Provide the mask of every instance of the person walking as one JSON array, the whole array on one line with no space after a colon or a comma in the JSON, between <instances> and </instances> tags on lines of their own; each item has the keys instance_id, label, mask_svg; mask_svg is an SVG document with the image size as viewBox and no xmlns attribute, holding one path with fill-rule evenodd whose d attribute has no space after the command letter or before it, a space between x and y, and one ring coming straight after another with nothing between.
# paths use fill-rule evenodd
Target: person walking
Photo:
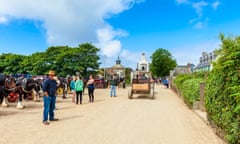
<instances>
[{"instance_id":1,"label":"person walking","mask_svg":"<svg viewBox=\"0 0 240 144\"><path fill-rule=\"evenodd\" d=\"M116 91L117 81L115 77L113 76L112 75L110 82L110 97L114 96L115 98L116 96Z\"/></svg>"},{"instance_id":2,"label":"person walking","mask_svg":"<svg viewBox=\"0 0 240 144\"><path fill-rule=\"evenodd\" d=\"M81 105L82 103L82 99L83 89L83 85L84 85L82 80L81 77L77 76L77 79L75 83L76 98L76 104L78 104L79 100Z\"/></svg>"},{"instance_id":3,"label":"person walking","mask_svg":"<svg viewBox=\"0 0 240 144\"><path fill-rule=\"evenodd\" d=\"M87 83L88 89L89 101L90 103L94 102L94 80L91 74L89 77L89 79Z\"/></svg>"},{"instance_id":4,"label":"person walking","mask_svg":"<svg viewBox=\"0 0 240 144\"><path fill-rule=\"evenodd\" d=\"M43 115L43 124L48 125L49 125L48 119L49 117L49 121L56 121L60 120L54 117L54 112L56 100L56 96L57 84L56 80L54 79L55 73L54 71L50 70L48 74L48 78L43 82L43 90L44 94L43 99L44 104Z\"/></svg>"},{"instance_id":5,"label":"person walking","mask_svg":"<svg viewBox=\"0 0 240 144\"><path fill-rule=\"evenodd\" d=\"M72 79L70 83L70 87L72 94L72 102L75 103L76 92L75 91L75 85L76 77L74 76L72 76Z\"/></svg>"}]
</instances>

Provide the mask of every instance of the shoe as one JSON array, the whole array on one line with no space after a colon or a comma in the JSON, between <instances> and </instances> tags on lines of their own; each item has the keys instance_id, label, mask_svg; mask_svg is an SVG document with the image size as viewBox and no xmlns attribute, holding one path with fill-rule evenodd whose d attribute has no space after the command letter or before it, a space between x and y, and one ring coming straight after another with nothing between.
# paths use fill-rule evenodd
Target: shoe
<instances>
[{"instance_id":1,"label":"shoe","mask_svg":"<svg viewBox=\"0 0 240 144\"><path fill-rule=\"evenodd\" d=\"M57 118L53 118L55 119L50 119L50 121L59 121L59 119Z\"/></svg>"},{"instance_id":2,"label":"shoe","mask_svg":"<svg viewBox=\"0 0 240 144\"><path fill-rule=\"evenodd\" d=\"M50 123L47 121L43 121L44 126L45 125L49 125Z\"/></svg>"}]
</instances>

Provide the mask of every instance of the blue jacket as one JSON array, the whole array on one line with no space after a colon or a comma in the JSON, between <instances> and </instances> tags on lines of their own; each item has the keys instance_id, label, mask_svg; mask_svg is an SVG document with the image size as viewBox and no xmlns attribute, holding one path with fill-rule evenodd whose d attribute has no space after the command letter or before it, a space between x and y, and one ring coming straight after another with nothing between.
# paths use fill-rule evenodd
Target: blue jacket
<instances>
[{"instance_id":1,"label":"blue jacket","mask_svg":"<svg viewBox=\"0 0 240 144\"><path fill-rule=\"evenodd\" d=\"M75 90L75 81L73 80L71 80L70 85L71 90Z\"/></svg>"},{"instance_id":2,"label":"blue jacket","mask_svg":"<svg viewBox=\"0 0 240 144\"><path fill-rule=\"evenodd\" d=\"M57 86L57 82L54 80L52 80L48 78L44 81L43 86L43 92L48 92L49 96L55 96L56 94Z\"/></svg>"}]
</instances>

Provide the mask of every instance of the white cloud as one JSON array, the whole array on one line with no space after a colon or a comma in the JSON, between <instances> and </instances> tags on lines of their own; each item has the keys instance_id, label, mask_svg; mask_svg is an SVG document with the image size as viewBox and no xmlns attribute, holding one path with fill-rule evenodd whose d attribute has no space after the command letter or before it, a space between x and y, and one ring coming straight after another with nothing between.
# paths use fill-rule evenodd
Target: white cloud
<instances>
[{"instance_id":1,"label":"white cloud","mask_svg":"<svg viewBox=\"0 0 240 144\"><path fill-rule=\"evenodd\" d=\"M197 22L194 26L194 28L198 29L202 29L204 27L204 23L202 22Z\"/></svg>"},{"instance_id":2,"label":"white cloud","mask_svg":"<svg viewBox=\"0 0 240 144\"><path fill-rule=\"evenodd\" d=\"M192 0L177 0L175 1L179 4L183 4L191 6L195 11L197 15L196 17L190 20L189 19L189 23L193 25L193 27L198 29L203 28L206 26L207 26L208 18L204 18L207 16L204 17L204 9L207 8L211 7L211 8L216 10L220 4L220 0L216 0L215 2L211 3L207 2L203 0L199 0L196 2ZM207 20L204 20L205 19Z\"/></svg>"},{"instance_id":3,"label":"white cloud","mask_svg":"<svg viewBox=\"0 0 240 144\"><path fill-rule=\"evenodd\" d=\"M179 4L186 4L190 1L186 0L177 0L175 1Z\"/></svg>"},{"instance_id":4,"label":"white cloud","mask_svg":"<svg viewBox=\"0 0 240 144\"><path fill-rule=\"evenodd\" d=\"M109 25L104 28L100 29L97 30L97 35L98 43L96 43L97 46L102 48L101 51L102 55L106 55L107 57L111 57L115 55L115 56L120 52L121 48L121 42L119 40L113 39L116 37L126 36L127 34L128 33L122 30L115 30L110 26Z\"/></svg>"},{"instance_id":5,"label":"white cloud","mask_svg":"<svg viewBox=\"0 0 240 144\"><path fill-rule=\"evenodd\" d=\"M198 1L200 2L192 3L192 7L196 10L196 14L197 13L199 17L202 17L203 13L203 7L205 7L209 5L210 4L204 1Z\"/></svg>"},{"instance_id":6,"label":"white cloud","mask_svg":"<svg viewBox=\"0 0 240 144\"><path fill-rule=\"evenodd\" d=\"M205 20L201 19L194 19L190 20L190 22L188 23L193 24L193 27L196 29L202 29L207 27L209 19L207 17Z\"/></svg>"},{"instance_id":7,"label":"white cloud","mask_svg":"<svg viewBox=\"0 0 240 144\"><path fill-rule=\"evenodd\" d=\"M0 24L4 24L8 22L6 17L2 16L0 16Z\"/></svg>"},{"instance_id":8,"label":"white cloud","mask_svg":"<svg viewBox=\"0 0 240 144\"><path fill-rule=\"evenodd\" d=\"M144 2L146 0L89 0L85 1L81 0L40 0L36 1L32 0L0 0L0 23L6 22L8 20L7 18L11 17L11 19L27 19L34 20L41 23L41 25L46 31L47 42L51 45L77 45L84 42L90 42L95 43L101 46L100 48L103 48L103 53L107 55L113 55L114 52L120 51L121 47L121 42L116 39L120 36L126 36L127 32L115 28L109 25L105 20L113 15L118 14L130 8L135 4ZM9 17L2 17L7 16Z\"/></svg>"},{"instance_id":9,"label":"white cloud","mask_svg":"<svg viewBox=\"0 0 240 144\"><path fill-rule=\"evenodd\" d=\"M116 56L120 51L121 47L121 42L117 40L110 40L112 41L108 41L104 43L99 44L100 47L101 45L102 49L102 55L106 55L108 57Z\"/></svg>"},{"instance_id":10,"label":"white cloud","mask_svg":"<svg viewBox=\"0 0 240 144\"><path fill-rule=\"evenodd\" d=\"M220 2L218 1L216 1L211 4L212 8L216 10L219 6L220 4Z\"/></svg>"}]
</instances>

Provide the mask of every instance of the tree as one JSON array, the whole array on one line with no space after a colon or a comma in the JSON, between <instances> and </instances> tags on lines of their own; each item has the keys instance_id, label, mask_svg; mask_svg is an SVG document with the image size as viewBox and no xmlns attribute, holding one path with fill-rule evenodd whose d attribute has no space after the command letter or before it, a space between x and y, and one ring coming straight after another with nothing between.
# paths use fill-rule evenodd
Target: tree
<instances>
[{"instance_id":1,"label":"tree","mask_svg":"<svg viewBox=\"0 0 240 144\"><path fill-rule=\"evenodd\" d=\"M4 54L0 55L0 73L4 73L8 74L15 73L29 73L33 75L41 75L46 74L51 69L56 71L57 75L62 76L70 75L74 75L78 72L80 72L82 76L86 76L89 74L95 74L99 68L99 56L97 55L100 49L96 47L89 43L85 43L73 48L68 46L54 46L50 47L44 52L38 52L28 56L19 55L15 54Z\"/></svg>"},{"instance_id":2,"label":"tree","mask_svg":"<svg viewBox=\"0 0 240 144\"><path fill-rule=\"evenodd\" d=\"M88 74L93 74L97 73L98 68L99 70L100 61L99 63L100 57L96 54L98 53L100 49L95 47L95 46L89 43L86 43L79 45L80 46L76 49L79 50L80 54L81 55L77 55L82 59L80 59L79 64L81 65L82 69L81 68L82 72L82 75L85 76L90 75Z\"/></svg>"},{"instance_id":3,"label":"tree","mask_svg":"<svg viewBox=\"0 0 240 144\"><path fill-rule=\"evenodd\" d=\"M89 73L96 72L99 67L99 57L97 54L99 50L99 49L94 46L93 45L88 43L85 43L78 46L78 47L60 46L49 47L46 51L43 55L42 54L43 58L35 64L45 69L44 73L48 72L46 70L52 69L56 71L59 76L74 75L77 73L75 72L80 72L82 76L86 76L88 72Z\"/></svg>"},{"instance_id":4,"label":"tree","mask_svg":"<svg viewBox=\"0 0 240 144\"><path fill-rule=\"evenodd\" d=\"M176 60L173 59L170 52L162 48L157 49L154 53L153 53L151 57L152 61L150 65L150 70L154 76L160 77L164 77L169 75L170 70L174 69L176 66L177 65Z\"/></svg>"},{"instance_id":5,"label":"tree","mask_svg":"<svg viewBox=\"0 0 240 144\"><path fill-rule=\"evenodd\" d=\"M125 71L125 82L128 84L130 84L131 78L131 72L133 71L132 68L126 68Z\"/></svg>"},{"instance_id":6,"label":"tree","mask_svg":"<svg viewBox=\"0 0 240 144\"><path fill-rule=\"evenodd\" d=\"M22 73L22 67L21 63L24 59L27 56L20 55L9 53L8 54L4 54L0 55L0 73L12 74L15 73Z\"/></svg>"}]
</instances>

